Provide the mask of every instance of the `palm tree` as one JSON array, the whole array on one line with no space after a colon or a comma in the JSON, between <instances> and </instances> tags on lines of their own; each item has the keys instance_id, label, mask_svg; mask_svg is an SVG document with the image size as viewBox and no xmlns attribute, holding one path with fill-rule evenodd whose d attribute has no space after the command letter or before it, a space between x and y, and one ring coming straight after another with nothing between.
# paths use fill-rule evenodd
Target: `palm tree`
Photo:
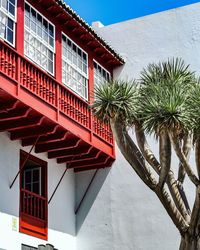
<instances>
[{"instance_id":1,"label":"palm tree","mask_svg":"<svg viewBox=\"0 0 200 250\"><path fill-rule=\"evenodd\" d=\"M92 107L95 116L102 120L110 123L114 136L118 146L125 158L140 178L157 196L180 233L181 239L180 250L200 250L200 108L200 82L185 64L182 59L172 59L167 61L156 64L151 64L141 72L141 78L139 82L134 81L130 82L113 80L102 84L95 89L95 101ZM196 190L196 197L191 211L190 209L184 189L184 182L186 174ZM155 136L159 150L159 159L157 159L147 142L147 135ZM172 151L174 151L179 161L179 169L178 176L175 176L172 164L171 163ZM195 164L191 166L189 162L189 156L192 149L193 142L196 160ZM128 132L131 127L135 130L136 143L132 138Z\"/></svg>"}]
</instances>

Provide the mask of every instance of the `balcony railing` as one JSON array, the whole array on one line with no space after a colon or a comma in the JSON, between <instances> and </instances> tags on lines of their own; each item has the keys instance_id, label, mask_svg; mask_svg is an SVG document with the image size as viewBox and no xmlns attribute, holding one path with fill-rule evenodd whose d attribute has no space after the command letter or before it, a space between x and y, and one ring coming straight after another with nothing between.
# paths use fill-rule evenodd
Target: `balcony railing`
<instances>
[{"instance_id":1,"label":"balcony railing","mask_svg":"<svg viewBox=\"0 0 200 250\"><path fill-rule=\"evenodd\" d=\"M47 217L47 199L41 196L24 189L21 189L21 212L26 215L36 218L43 221L46 221Z\"/></svg>"},{"instance_id":2,"label":"balcony railing","mask_svg":"<svg viewBox=\"0 0 200 250\"><path fill-rule=\"evenodd\" d=\"M37 66L27 59L20 55L12 48L8 45L1 41L0 42L0 72L6 77L13 80L19 87L17 88L23 88L27 90L31 95L33 95L52 107L52 108L56 109L58 113L61 113L65 116L76 122L78 126L82 126L82 128L87 130L103 141L112 146L113 144L113 136L109 125L101 123L98 119L93 117L91 110L89 108L89 104L71 91L61 83L57 81L51 76L42 70Z\"/></svg>"}]
</instances>

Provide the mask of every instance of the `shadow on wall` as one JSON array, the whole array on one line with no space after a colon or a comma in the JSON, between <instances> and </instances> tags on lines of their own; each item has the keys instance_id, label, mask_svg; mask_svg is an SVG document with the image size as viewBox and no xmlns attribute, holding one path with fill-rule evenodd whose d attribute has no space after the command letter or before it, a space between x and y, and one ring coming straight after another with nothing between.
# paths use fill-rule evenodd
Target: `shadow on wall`
<instances>
[{"instance_id":1,"label":"shadow on wall","mask_svg":"<svg viewBox=\"0 0 200 250\"><path fill-rule=\"evenodd\" d=\"M18 218L19 216L20 191L19 176L11 189L9 187L15 176L19 170L19 166L20 150L22 148L19 141L14 141L10 142L9 135L8 133L0 133L0 172L1 170L0 179L0 196L1 200L0 205L0 212L9 216L14 216ZM73 170L69 170L66 174L64 178L54 196L51 202L48 206L48 228L53 230L59 232L65 233L74 236L75 234L75 216L74 212L75 192L75 183L74 174ZM48 160L48 159L45 153L37 154L32 150L31 154L42 160L48 162L48 196L50 197L59 181L65 169L65 164L57 165L56 160ZM24 147L23 150L29 153L30 147Z\"/></svg>"},{"instance_id":2,"label":"shadow on wall","mask_svg":"<svg viewBox=\"0 0 200 250\"><path fill-rule=\"evenodd\" d=\"M111 168L106 168L104 169L94 170L90 171L82 172L76 174L76 210L75 208L76 214L76 233L78 233L83 223L93 204L107 176L110 171Z\"/></svg>"}]
</instances>

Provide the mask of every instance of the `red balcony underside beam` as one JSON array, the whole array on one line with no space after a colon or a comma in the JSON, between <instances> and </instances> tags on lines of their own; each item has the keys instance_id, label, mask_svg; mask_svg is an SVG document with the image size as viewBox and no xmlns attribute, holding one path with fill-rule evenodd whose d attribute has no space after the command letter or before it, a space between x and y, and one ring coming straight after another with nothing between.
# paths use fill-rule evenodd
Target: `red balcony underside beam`
<instances>
[{"instance_id":1,"label":"red balcony underside beam","mask_svg":"<svg viewBox=\"0 0 200 250\"><path fill-rule=\"evenodd\" d=\"M66 132L66 134L58 141L48 142L50 143L44 142L43 143L41 142L36 146L35 151L36 153L40 153L45 152L54 151L58 149L63 149L68 148L72 143L71 147L72 146L77 143L78 138L76 139L74 139L74 137L70 132Z\"/></svg>"},{"instance_id":2,"label":"red balcony underside beam","mask_svg":"<svg viewBox=\"0 0 200 250\"><path fill-rule=\"evenodd\" d=\"M48 152L48 158L57 159L57 162L61 164L66 164L68 168L73 169L77 172L85 170L109 167L113 161L113 158L93 146L88 144L77 136L68 131L31 108L13 98L4 91L0 91L0 132L5 131L11 132L10 133L11 140L22 140L22 146L34 146L36 153ZM35 145L36 140L37 144Z\"/></svg>"},{"instance_id":3,"label":"red balcony underside beam","mask_svg":"<svg viewBox=\"0 0 200 250\"><path fill-rule=\"evenodd\" d=\"M84 159L84 157L89 157L90 155L90 153L93 148L93 146L91 146L88 148L86 147L80 148L77 150L72 149L72 152L68 151L68 155L66 156L61 158L57 158L57 163L65 163L69 162L68 163L72 161L72 160L81 159L79 158Z\"/></svg>"},{"instance_id":4,"label":"red balcony underside beam","mask_svg":"<svg viewBox=\"0 0 200 250\"><path fill-rule=\"evenodd\" d=\"M107 167L111 167L113 162L113 159L110 158L110 159L106 161L106 165L104 165L101 163L93 164L86 166L82 167L78 167L74 168L75 173L76 172L80 172L90 170L103 168Z\"/></svg>"},{"instance_id":5,"label":"red balcony underside beam","mask_svg":"<svg viewBox=\"0 0 200 250\"><path fill-rule=\"evenodd\" d=\"M14 121L16 119L27 118L29 113L32 110L29 108L21 108L17 110L12 110L8 112L9 111L3 112L0 114L0 121L12 121L12 120Z\"/></svg>"},{"instance_id":6,"label":"red balcony underside beam","mask_svg":"<svg viewBox=\"0 0 200 250\"><path fill-rule=\"evenodd\" d=\"M11 140L19 140L25 138L32 137L33 135L35 136L39 136L51 133L54 131L55 127L56 126L50 126L50 127L46 125L40 126L39 124L31 126L31 129L26 127L26 128L21 129L17 129L13 132L11 132L11 137L10 135Z\"/></svg>"},{"instance_id":7,"label":"red balcony underside beam","mask_svg":"<svg viewBox=\"0 0 200 250\"><path fill-rule=\"evenodd\" d=\"M0 132L6 130L10 132L15 130L17 129L21 129L29 127L32 128L33 124L36 123L36 124L40 123L43 118L44 117L37 116L39 117L31 116L33 117L25 118L18 118L14 120L10 121L11 120L5 121L1 121L1 118L0 121ZM33 144L32 142L31 146Z\"/></svg>"},{"instance_id":8,"label":"red balcony underside beam","mask_svg":"<svg viewBox=\"0 0 200 250\"><path fill-rule=\"evenodd\" d=\"M9 101L5 103L0 103L0 113L5 113L13 109L15 109L19 102L18 100L12 100L14 101ZM0 89L0 91L4 92L3 91L3 90Z\"/></svg>"},{"instance_id":9,"label":"red balcony underside beam","mask_svg":"<svg viewBox=\"0 0 200 250\"><path fill-rule=\"evenodd\" d=\"M54 134L52 134L41 136L39 141L38 144L42 143L46 143L47 144L51 142L55 142L58 141L63 138L63 136L68 132L64 131L60 131L58 127ZM35 137L31 137L31 138L22 139L22 146L28 146L32 145L35 139Z\"/></svg>"},{"instance_id":10,"label":"red balcony underside beam","mask_svg":"<svg viewBox=\"0 0 200 250\"><path fill-rule=\"evenodd\" d=\"M101 165L102 166L107 165L105 164L109 161L110 157L105 155L103 156L99 156L97 159L96 157L89 159L84 160L86 161L80 162L82 161L76 162L72 162L70 166L68 167L71 168L78 168L82 167L85 168L83 167L97 166Z\"/></svg>"}]
</instances>

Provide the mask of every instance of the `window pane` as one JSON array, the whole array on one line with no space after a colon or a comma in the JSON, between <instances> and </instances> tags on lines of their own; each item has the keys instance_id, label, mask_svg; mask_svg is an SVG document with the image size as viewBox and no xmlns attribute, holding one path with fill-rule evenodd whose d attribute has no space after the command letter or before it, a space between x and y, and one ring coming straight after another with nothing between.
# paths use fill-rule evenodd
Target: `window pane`
<instances>
[{"instance_id":1,"label":"window pane","mask_svg":"<svg viewBox=\"0 0 200 250\"><path fill-rule=\"evenodd\" d=\"M36 32L36 23L33 21L31 21L31 29L35 34Z\"/></svg>"},{"instance_id":2,"label":"window pane","mask_svg":"<svg viewBox=\"0 0 200 250\"><path fill-rule=\"evenodd\" d=\"M50 23L49 26L49 35L52 37L54 37L54 34L53 27Z\"/></svg>"},{"instance_id":3,"label":"window pane","mask_svg":"<svg viewBox=\"0 0 200 250\"><path fill-rule=\"evenodd\" d=\"M54 47L54 39L51 37L49 37L49 42L50 46Z\"/></svg>"},{"instance_id":4,"label":"window pane","mask_svg":"<svg viewBox=\"0 0 200 250\"><path fill-rule=\"evenodd\" d=\"M39 182L40 180L40 169L39 168L37 169L33 169L33 182Z\"/></svg>"},{"instance_id":5,"label":"window pane","mask_svg":"<svg viewBox=\"0 0 200 250\"><path fill-rule=\"evenodd\" d=\"M13 41L13 31L9 29L7 31L7 39L11 44Z\"/></svg>"},{"instance_id":6,"label":"window pane","mask_svg":"<svg viewBox=\"0 0 200 250\"><path fill-rule=\"evenodd\" d=\"M8 26L12 31L13 29L13 22L9 17L8 19Z\"/></svg>"},{"instance_id":7,"label":"window pane","mask_svg":"<svg viewBox=\"0 0 200 250\"><path fill-rule=\"evenodd\" d=\"M32 192L31 184L29 183L25 183L25 185L24 189L29 191Z\"/></svg>"},{"instance_id":8,"label":"window pane","mask_svg":"<svg viewBox=\"0 0 200 250\"><path fill-rule=\"evenodd\" d=\"M48 51L48 58L53 61L53 53L50 51Z\"/></svg>"},{"instance_id":9,"label":"window pane","mask_svg":"<svg viewBox=\"0 0 200 250\"><path fill-rule=\"evenodd\" d=\"M25 18L25 27L26 25L29 29L30 25L30 20L26 15Z\"/></svg>"},{"instance_id":10,"label":"window pane","mask_svg":"<svg viewBox=\"0 0 200 250\"><path fill-rule=\"evenodd\" d=\"M30 183L31 181L31 171L29 170L25 170L25 174L24 172L25 178L25 183Z\"/></svg>"},{"instance_id":11,"label":"window pane","mask_svg":"<svg viewBox=\"0 0 200 250\"><path fill-rule=\"evenodd\" d=\"M65 42L66 42L66 38L63 34L62 36L62 40Z\"/></svg>"},{"instance_id":12,"label":"window pane","mask_svg":"<svg viewBox=\"0 0 200 250\"><path fill-rule=\"evenodd\" d=\"M9 4L9 11L14 17L15 13L15 6L13 4Z\"/></svg>"},{"instance_id":13,"label":"window pane","mask_svg":"<svg viewBox=\"0 0 200 250\"><path fill-rule=\"evenodd\" d=\"M53 72L53 62L49 60L48 63L48 70L51 72Z\"/></svg>"},{"instance_id":14,"label":"window pane","mask_svg":"<svg viewBox=\"0 0 200 250\"><path fill-rule=\"evenodd\" d=\"M30 12L30 6L27 4L25 4L25 11L28 16Z\"/></svg>"},{"instance_id":15,"label":"window pane","mask_svg":"<svg viewBox=\"0 0 200 250\"><path fill-rule=\"evenodd\" d=\"M68 39L67 43L70 48L71 46L71 41Z\"/></svg>"},{"instance_id":16,"label":"window pane","mask_svg":"<svg viewBox=\"0 0 200 250\"><path fill-rule=\"evenodd\" d=\"M36 11L33 9L31 9L31 19L36 22Z\"/></svg>"},{"instance_id":17,"label":"window pane","mask_svg":"<svg viewBox=\"0 0 200 250\"><path fill-rule=\"evenodd\" d=\"M8 17L4 14L5 13L0 12L0 20L1 24L2 24L6 26L7 24Z\"/></svg>"},{"instance_id":18,"label":"window pane","mask_svg":"<svg viewBox=\"0 0 200 250\"><path fill-rule=\"evenodd\" d=\"M63 34L62 39L62 69L63 75L62 79L63 83L70 87L72 89L81 96L86 99L87 99L88 84L87 65L88 65L86 53L69 39L65 36Z\"/></svg>"},{"instance_id":19,"label":"window pane","mask_svg":"<svg viewBox=\"0 0 200 250\"><path fill-rule=\"evenodd\" d=\"M25 24L26 22L25 29L25 33L29 33L30 37L29 38L25 35L25 43L26 47L25 52L26 56L30 57L30 58L44 69L51 73L53 73L54 58L54 49L55 45L54 38L54 27L45 19L44 19L42 15L34 10L30 5L26 4L25 6L26 12L27 13L31 13L30 17L29 18L26 13L26 15ZM30 34L34 32L34 37ZM48 62L50 58L51 62Z\"/></svg>"},{"instance_id":20,"label":"window pane","mask_svg":"<svg viewBox=\"0 0 200 250\"><path fill-rule=\"evenodd\" d=\"M47 66L47 59L45 55L43 53L41 56L41 64L45 69Z\"/></svg>"},{"instance_id":21,"label":"window pane","mask_svg":"<svg viewBox=\"0 0 200 250\"><path fill-rule=\"evenodd\" d=\"M87 57L85 53L83 53L83 59L86 64L87 58Z\"/></svg>"},{"instance_id":22,"label":"window pane","mask_svg":"<svg viewBox=\"0 0 200 250\"><path fill-rule=\"evenodd\" d=\"M104 82L109 80L110 78L110 74L98 64L95 61L94 63L94 82L95 86L97 86Z\"/></svg>"},{"instance_id":23,"label":"window pane","mask_svg":"<svg viewBox=\"0 0 200 250\"><path fill-rule=\"evenodd\" d=\"M83 71L86 75L87 71L87 65L84 64L83 67Z\"/></svg>"},{"instance_id":24,"label":"window pane","mask_svg":"<svg viewBox=\"0 0 200 250\"><path fill-rule=\"evenodd\" d=\"M37 14L37 22L38 26L42 28L42 16L39 14Z\"/></svg>"},{"instance_id":25,"label":"window pane","mask_svg":"<svg viewBox=\"0 0 200 250\"><path fill-rule=\"evenodd\" d=\"M4 25L0 25L0 35L2 38L6 38L6 27Z\"/></svg>"},{"instance_id":26,"label":"window pane","mask_svg":"<svg viewBox=\"0 0 200 250\"><path fill-rule=\"evenodd\" d=\"M35 182L37 183L33 183L32 188L32 192L37 193L35 194L40 194L40 186L39 182Z\"/></svg>"},{"instance_id":27,"label":"window pane","mask_svg":"<svg viewBox=\"0 0 200 250\"><path fill-rule=\"evenodd\" d=\"M40 65L41 63L41 54L39 50L36 50L36 60Z\"/></svg>"},{"instance_id":28,"label":"window pane","mask_svg":"<svg viewBox=\"0 0 200 250\"><path fill-rule=\"evenodd\" d=\"M2 0L2 7L6 10L8 10L8 4L7 0Z\"/></svg>"},{"instance_id":29,"label":"window pane","mask_svg":"<svg viewBox=\"0 0 200 250\"><path fill-rule=\"evenodd\" d=\"M15 1L13 2L7 0L3 0L1 1L0 2L0 36L8 42L12 44L13 44L14 40L14 27L15 23L13 17L14 19L15 13ZM10 17L12 14L13 18Z\"/></svg>"}]
</instances>

